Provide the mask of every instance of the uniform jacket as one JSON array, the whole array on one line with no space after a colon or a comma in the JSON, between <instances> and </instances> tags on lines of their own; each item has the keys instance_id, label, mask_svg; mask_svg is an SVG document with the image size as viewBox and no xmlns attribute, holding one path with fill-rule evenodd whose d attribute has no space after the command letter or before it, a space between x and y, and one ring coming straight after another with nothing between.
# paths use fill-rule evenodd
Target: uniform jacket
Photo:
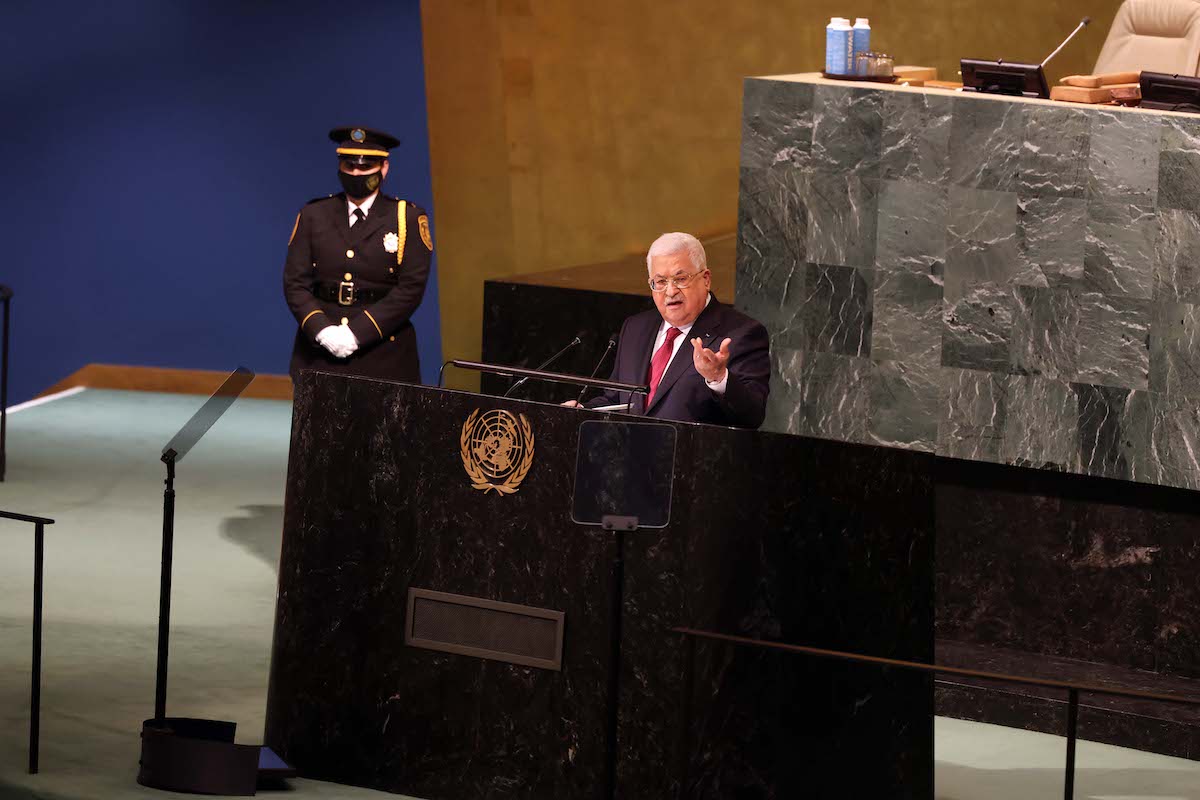
<instances>
[{"instance_id":1,"label":"uniform jacket","mask_svg":"<svg viewBox=\"0 0 1200 800\"><path fill-rule=\"evenodd\" d=\"M345 193L309 202L298 215L289 244L283 279L285 298L299 326L289 370L293 377L302 369L310 368L418 383L420 376L416 337L410 318L422 300L430 268L432 244L426 212L420 207L383 194L377 196L366 219L350 227ZM360 348L347 359L336 359L316 342L316 334L329 325L343 324L343 319L358 340ZM342 305L336 300L322 300L313 295L317 284L339 287L344 283L353 284L352 290L388 290L384 297L368 304Z\"/></svg>"},{"instance_id":2,"label":"uniform jacket","mask_svg":"<svg viewBox=\"0 0 1200 800\"><path fill-rule=\"evenodd\" d=\"M650 409L644 409L644 395L633 395L630 413L663 419L750 428L758 428L764 420L770 377L769 338L764 325L730 307L719 303L714 296L698 317L662 377ZM663 318L656 308L627 318L621 329L611 381L648 385L652 349ZM717 351L724 338L731 338L726 391L722 396L714 393L694 366L692 339L700 336L704 347ZM586 404L590 406L630 402L628 393L606 392L603 396Z\"/></svg>"}]
</instances>

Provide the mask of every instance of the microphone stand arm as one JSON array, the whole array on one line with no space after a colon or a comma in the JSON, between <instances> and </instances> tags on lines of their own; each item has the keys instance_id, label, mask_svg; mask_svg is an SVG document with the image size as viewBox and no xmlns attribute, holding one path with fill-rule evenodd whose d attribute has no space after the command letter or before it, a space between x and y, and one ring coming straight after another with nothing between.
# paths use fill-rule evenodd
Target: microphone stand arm
<instances>
[{"instance_id":1,"label":"microphone stand arm","mask_svg":"<svg viewBox=\"0 0 1200 800\"><path fill-rule=\"evenodd\" d=\"M598 374L608 355L616 346L616 341L610 338L608 345L601 358L589 377L594 378ZM585 385L581 389L576 399L576 403L581 404L584 397L590 387Z\"/></svg>"},{"instance_id":2,"label":"microphone stand arm","mask_svg":"<svg viewBox=\"0 0 1200 800\"><path fill-rule=\"evenodd\" d=\"M1082 29L1088 25L1091 21L1089 17L1085 17L1066 39L1048 56L1043 60L1039 66L1043 67L1061 51Z\"/></svg>"},{"instance_id":3,"label":"microphone stand arm","mask_svg":"<svg viewBox=\"0 0 1200 800\"><path fill-rule=\"evenodd\" d=\"M623 383L606 379L590 378L579 376L511 366L491 364L466 360L452 359L443 364L442 371L451 366L461 369L500 375L506 377L525 377L553 383L564 384L645 395L649 392L649 387L645 385Z\"/></svg>"},{"instance_id":4,"label":"microphone stand arm","mask_svg":"<svg viewBox=\"0 0 1200 800\"><path fill-rule=\"evenodd\" d=\"M540 364L535 371L541 371L554 362L567 352L581 343L581 339L577 336L563 348ZM521 378L514 383L505 392L501 397L509 397L515 390L528 381L531 376L526 376Z\"/></svg>"}]
</instances>

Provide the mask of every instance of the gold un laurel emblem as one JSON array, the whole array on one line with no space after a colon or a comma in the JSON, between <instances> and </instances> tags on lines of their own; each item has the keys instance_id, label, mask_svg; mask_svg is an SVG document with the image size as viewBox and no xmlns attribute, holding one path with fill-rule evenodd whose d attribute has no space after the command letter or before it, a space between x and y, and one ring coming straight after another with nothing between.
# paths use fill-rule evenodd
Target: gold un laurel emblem
<instances>
[{"instance_id":1,"label":"gold un laurel emblem","mask_svg":"<svg viewBox=\"0 0 1200 800\"><path fill-rule=\"evenodd\" d=\"M524 414L516 415L504 410L494 410L482 414L476 408L463 424L460 439L460 453L463 465L474 489L485 491L494 490L500 494L511 494L516 492L532 466L534 454L534 438L529 421Z\"/></svg>"}]
</instances>

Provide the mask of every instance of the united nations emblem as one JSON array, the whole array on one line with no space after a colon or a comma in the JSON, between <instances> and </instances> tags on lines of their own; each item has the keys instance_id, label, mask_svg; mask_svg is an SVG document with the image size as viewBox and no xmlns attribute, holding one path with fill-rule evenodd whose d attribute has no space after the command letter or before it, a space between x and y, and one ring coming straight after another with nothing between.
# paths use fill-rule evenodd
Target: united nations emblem
<instances>
[{"instance_id":1,"label":"united nations emblem","mask_svg":"<svg viewBox=\"0 0 1200 800\"><path fill-rule=\"evenodd\" d=\"M398 249L399 243L398 235L394 232L387 232L384 237L384 241L383 242L385 250L390 254L396 253Z\"/></svg>"},{"instance_id":2,"label":"united nations emblem","mask_svg":"<svg viewBox=\"0 0 1200 800\"><path fill-rule=\"evenodd\" d=\"M534 438L529 421L524 414L516 415L504 410L494 410L481 414L477 408L463 424L460 439L460 453L463 465L474 489L485 491L494 490L499 494L511 494L516 492L532 466L534 454Z\"/></svg>"},{"instance_id":3,"label":"united nations emblem","mask_svg":"<svg viewBox=\"0 0 1200 800\"><path fill-rule=\"evenodd\" d=\"M351 136L352 140L356 142L361 143L365 140L365 132L361 129L356 128L351 132Z\"/></svg>"}]
</instances>

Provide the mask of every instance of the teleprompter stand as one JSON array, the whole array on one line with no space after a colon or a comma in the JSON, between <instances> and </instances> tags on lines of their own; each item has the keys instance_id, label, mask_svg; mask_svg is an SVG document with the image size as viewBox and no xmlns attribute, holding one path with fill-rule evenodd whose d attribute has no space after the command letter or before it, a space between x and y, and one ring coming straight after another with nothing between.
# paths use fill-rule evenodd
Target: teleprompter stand
<instances>
[{"instance_id":1,"label":"teleprompter stand","mask_svg":"<svg viewBox=\"0 0 1200 800\"><path fill-rule=\"evenodd\" d=\"M237 723L222 721L166 716L166 699L173 545L175 467L225 412L254 378L254 372L239 366L201 407L164 448L161 458L166 467L163 514L162 556L155 703L155 716L143 723L141 755L137 783L148 787L181 792L229 795L254 795L259 781L260 746L234 744Z\"/></svg>"},{"instance_id":2,"label":"teleprompter stand","mask_svg":"<svg viewBox=\"0 0 1200 800\"><path fill-rule=\"evenodd\" d=\"M605 786L603 797L613 800L617 796L618 718L620 699L621 630L624 602L624 554L626 533L664 527L669 524L673 481L676 432L671 424L598 420L585 420L580 424L572 518L578 524L599 526L615 533L613 560L611 566L609 667L606 708ZM636 395L647 396L647 386L525 368L454 359L443 363L438 383L441 387L447 366L528 380L536 380L613 391L623 402L622 409L633 408Z\"/></svg>"},{"instance_id":3,"label":"teleprompter stand","mask_svg":"<svg viewBox=\"0 0 1200 800\"><path fill-rule=\"evenodd\" d=\"M598 526L615 533L611 570L611 591L605 780L605 798L616 798L616 774L622 626L624 599L624 555L626 534L640 530L666 527L670 520L677 430L671 425L658 423L590 420L580 423L572 517L577 524Z\"/></svg>"}]
</instances>

